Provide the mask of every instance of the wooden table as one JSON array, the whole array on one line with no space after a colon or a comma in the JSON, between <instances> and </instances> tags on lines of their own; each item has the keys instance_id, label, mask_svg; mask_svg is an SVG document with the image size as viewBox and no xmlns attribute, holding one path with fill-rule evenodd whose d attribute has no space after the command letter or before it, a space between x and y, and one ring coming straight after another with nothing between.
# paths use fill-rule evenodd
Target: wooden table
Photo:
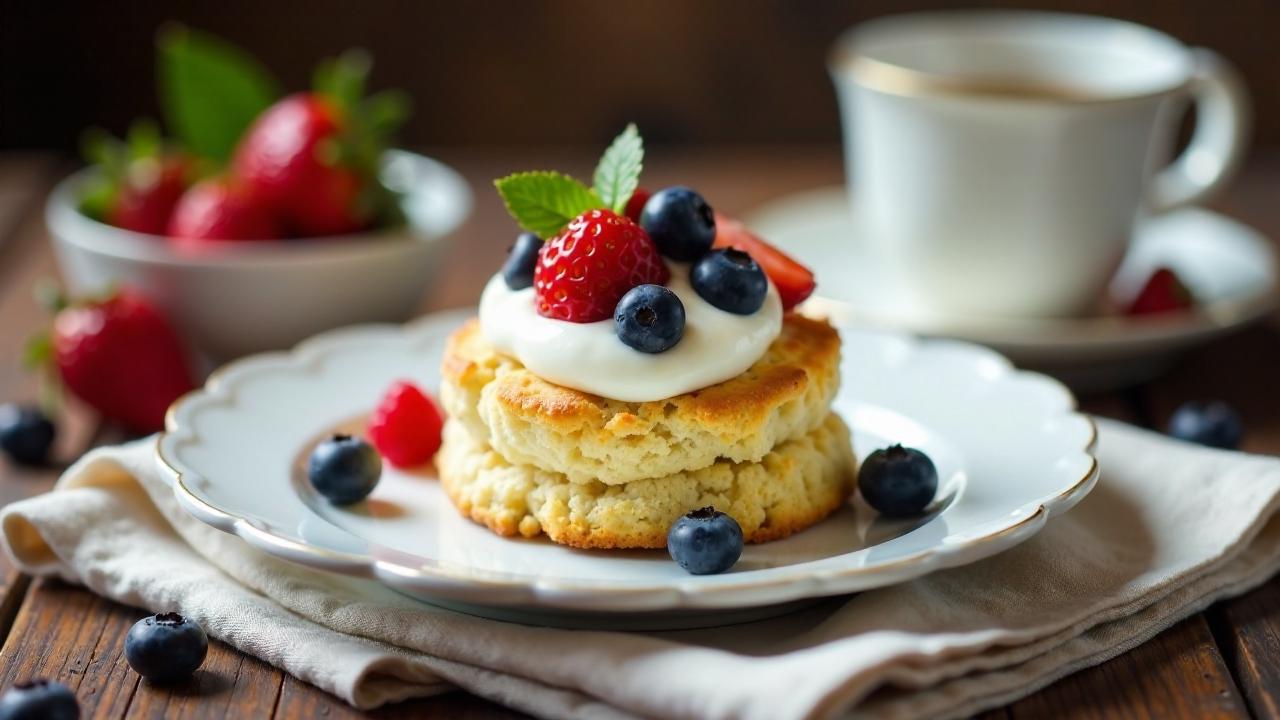
<instances>
[{"instance_id":1,"label":"wooden table","mask_svg":"<svg viewBox=\"0 0 1280 720\"><path fill-rule=\"evenodd\" d=\"M23 577L0 558L0 638L0 686L35 676L55 678L75 688L87 717L365 717L512 718L520 715L460 692L363 714L274 668L214 641L203 669L187 684L162 689L141 683L122 658L123 637L131 624L146 613L101 599L75 586ZM1069 677L1013 705L987 714L992 718L1079 717L1201 718L1280 717L1280 579L1243 597L1217 605L1173 627L1132 652ZM1166 377L1139 389L1081 400L1086 410L1148 426L1160 426L1178 403L1189 398L1222 398L1239 408L1248 428L1245 451L1280 454L1280 333L1267 324L1190 354ZM23 340L47 322L30 294L34 282L57 273L41 215L44 198L52 183L73 165L52 155L0 155L0 401L33 399L35 381L18 366ZM696 186L723 209L735 214L783 193L842 181L840 150L826 146L704 149L653 153L645 179L650 188L680 182ZM496 269L515 232L490 188L489 180L513 170L554 167L588 176L593 154L579 150L476 150L439 151L472 181L477 192L476 216L461 233L439 285L427 289L425 309L472 304L485 278ZM1220 208L1280 239L1280 154L1257 155ZM117 430L101 424L83 408L71 407L62 422L58 456L64 464L93 446L122 439ZM48 490L60 470L11 468L0 459L0 505Z\"/></svg>"}]
</instances>

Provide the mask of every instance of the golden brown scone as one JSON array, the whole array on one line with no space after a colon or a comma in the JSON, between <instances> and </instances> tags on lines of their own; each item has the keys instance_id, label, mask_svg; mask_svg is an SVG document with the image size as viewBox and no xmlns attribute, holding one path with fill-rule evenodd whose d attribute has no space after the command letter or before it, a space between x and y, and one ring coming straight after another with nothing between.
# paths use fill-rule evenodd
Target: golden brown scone
<instances>
[{"instance_id":1,"label":"golden brown scone","mask_svg":"<svg viewBox=\"0 0 1280 720\"><path fill-rule=\"evenodd\" d=\"M708 505L732 515L741 525L746 541L756 543L782 538L815 524L842 505L852 492L856 468L847 428L838 416L830 412L815 430L779 445L757 462L734 463L723 459L699 470L617 485L571 482L564 475L508 462L455 420L446 422L443 445L435 460L443 488L461 513L501 535L533 537L544 532L555 542L580 548L664 548L668 529L679 516Z\"/></svg>"},{"instance_id":2,"label":"golden brown scone","mask_svg":"<svg viewBox=\"0 0 1280 720\"><path fill-rule=\"evenodd\" d=\"M708 467L719 459L741 462L758 462L777 444L808 433L823 423L839 384L840 338L826 322L788 313L781 332L763 357L745 372L725 382L665 400L639 403L618 401L559 386L541 379L512 357L499 353L484 337L476 320L464 325L450 339L444 354L442 400L449 415L464 424L477 442L486 443L512 464L533 466L563 474L574 482L620 484Z\"/></svg>"}]
</instances>

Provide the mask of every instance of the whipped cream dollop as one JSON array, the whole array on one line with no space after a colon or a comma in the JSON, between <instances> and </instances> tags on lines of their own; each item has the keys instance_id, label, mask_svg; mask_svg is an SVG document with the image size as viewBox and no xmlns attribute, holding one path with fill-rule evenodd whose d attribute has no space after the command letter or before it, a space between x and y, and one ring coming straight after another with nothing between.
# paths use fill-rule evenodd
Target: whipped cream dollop
<instances>
[{"instance_id":1,"label":"whipped cream dollop","mask_svg":"<svg viewBox=\"0 0 1280 720\"><path fill-rule=\"evenodd\" d=\"M482 334L501 352L513 356L537 376L553 383L608 398L631 402L659 401L722 382L740 374L760 359L781 331L783 312L778 292L771 282L762 308L750 315L739 315L720 310L699 297L689 282L690 265L668 262L672 275L667 287L681 299L687 315L682 341L664 353L648 354L629 347L617 337L613 319L589 323L575 323L543 317L535 310L534 289L510 290L499 273L487 283L480 300L479 316Z\"/></svg>"}]
</instances>

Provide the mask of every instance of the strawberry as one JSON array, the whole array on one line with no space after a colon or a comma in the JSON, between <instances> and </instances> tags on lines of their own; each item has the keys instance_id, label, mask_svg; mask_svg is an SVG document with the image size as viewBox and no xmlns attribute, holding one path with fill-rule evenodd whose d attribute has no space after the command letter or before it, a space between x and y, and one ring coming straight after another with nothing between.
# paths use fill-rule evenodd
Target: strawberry
<instances>
[{"instance_id":1,"label":"strawberry","mask_svg":"<svg viewBox=\"0 0 1280 720\"><path fill-rule=\"evenodd\" d=\"M789 310L805 300L812 294L816 285L813 273L784 253L753 234L740 222L716 212L716 236L713 247L731 247L749 254L762 268L777 288L784 308Z\"/></svg>"},{"instance_id":2,"label":"strawberry","mask_svg":"<svg viewBox=\"0 0 1280 720\"><path fill-rule=\"evenodd\" d=\"M540 252L534 275L536 311L545 317L580 323L594 322L611 318L618 302L626 292L640 284L665 284L669 278L669 271L649 235L635 223L608 210L598 209L586 211L574 218L562 232L546 241Z\"/></svg>"},{"instance_id":3,"label":"strawberry","mask_svg":"<svg viewBox=\"0 0 1280 720\"><path fill-rule=\"evenodd\" d=\"M399 96L385 93L361 100L368 61L363 56L349 55L327 65L318 74L319 91L292 94L276 102L255 120L237 146L232 161L232 172L243 180L254 197L278 211L291 233L303 236L326 236L350 233L397 219L398 202L378 179L379 164L390 132L403 119L404 105Z\"/></svg>"},{"instance_id":4,"label":"strawberry","mask_svg":"<svg viewBox=\"0 0 1280 720\"><path fill-rule=\"evenodd\" d=\"M1172 270L1166 267L1160 267L1153 272L1126 311L1131 315L1144 315L1164 313L1189 309L1194 306L1194 298L1189 290Z\"/></svg>"},{"instance_id":5,"label":"strawberry","mask_svg":"<svg viewBox=\"0 0 1280 720\"><path fill-rule=\"evenodd\" d=\"M81 200L81 208L86 214L123 229L150 234L164 234L175 204L193 179L195 164L188 156L163 146L155 127L141 121L133 126L126 141L122 143L101 132L91 132L85 139L85 153L98 168L99 175L90 182Z\"/></svg>"},{"instance_id":6,"label":"strawberry","mask_svg":"<svg viewBox=\"0 0 1280 720\"><path fill-rule=\"evenodd\" d=\"M429 462L440 447L444 415L430 397L408 381L398 381L390 387L371 416L368 427L369 437L381 455L397 467L413 467Z\"/></svg>"},{"instance_id":7,"label":"strawberry","mask_svg":"<svg viewBox=\"0 0 1280 720\"><path fill-rule=\"evenodd\" d=\"M196 247L203 241L229 241L268 240L280 237L279 229L273 216L267 207L257 202L247 190L233 180L223 177L204 180L191 187L180 199L169 221L167 234L181 246Z\"/></svg>"},{"instance_id":8,"label":"strawberry","mask_svg":"<svg viewBox=\"0 0 1280 720\"><path fill-rule=\"evenodd\" d=\"M152 304L134 290L122 289L108 298L62 307L55 315L51 336L33 344L32 361L42 354L50 358L65 388L106 417L135 432L148 433L163 429L165 413L170 404L196 385L182 345L166 319Z\"/></svg>"}]
</instances>

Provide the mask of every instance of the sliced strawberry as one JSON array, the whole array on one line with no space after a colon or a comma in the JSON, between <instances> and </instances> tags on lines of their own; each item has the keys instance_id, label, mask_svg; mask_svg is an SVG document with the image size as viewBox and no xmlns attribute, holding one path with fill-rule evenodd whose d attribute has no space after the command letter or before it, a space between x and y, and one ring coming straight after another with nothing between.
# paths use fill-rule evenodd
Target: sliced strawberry
<instances>
[{"instance_id":1,"label":"sliced strawberry","mask_svg":"<svg viewBox=\"0 0 1280 720\"><path fill-rule=\"evenodd\" d=\"M716 212L716 235L714 247L732 247L747 253L759 264L777 288L784 308L789 310L805 300L812 294L816 286L813 273L784 253L753 234L740 222Z\"/></svg>"},{"instance_id":2,"label":"sliced strawberry","mask_svg":"<svg viewBox=\"0 0 1280 720\"><path fill-rule=\"evenodd\" d=\"M1144 315L1165 313L1186 310L1194 306L1194 297L1190 291L1172 270L1166 267L1160 267L1152 273L1139 293L1128 308L1128 315Z\"/></svg>"}]
</instances>

